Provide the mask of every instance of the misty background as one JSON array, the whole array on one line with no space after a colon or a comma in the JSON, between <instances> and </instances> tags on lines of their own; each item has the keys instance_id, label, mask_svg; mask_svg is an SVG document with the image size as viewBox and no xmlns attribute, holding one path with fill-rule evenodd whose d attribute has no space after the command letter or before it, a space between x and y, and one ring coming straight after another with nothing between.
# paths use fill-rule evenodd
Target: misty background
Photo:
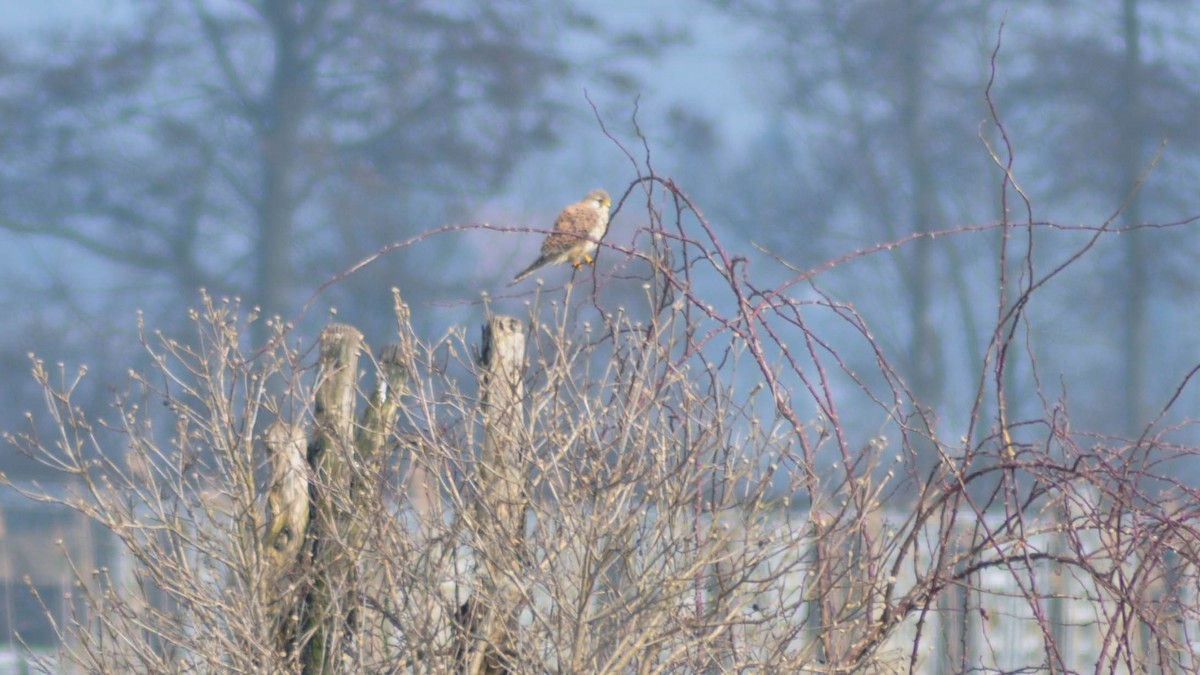
<instances>
[{"instance_id":1,"label":"misty background","mask_svg":"<svg viewBox=\"0 0 1200 675\"><path fill-rule=\"evenodd\" d=\"M964 434L997 308L999 229L981 229L1001 220L1001 170L988 152L1013 153L1013 176L1029 208L1010 191L1009 220L1040 223L1030 240L1038 277L1069 259L1102 226L1128 230L1100 237L1094 250L1034 295L1010 367L1009 420L1021 420L1060 404L1084 434L1137 438L1151 424L1181 448L1174 469L1182 481L1198 483L1196 416L1200 395L1187 377L1200 361L1198 282L1200 191L1200 12L1190 0L662 0L658 2L285 0L58 0L7 4L0 32L0 341L0 431L51 433L40 389L30 376L30 355L61 366L63 379L75 387L74 401L101 419L133 370L148 366L138 329L193 340L188 311L207 293L298 322L291 339L311 345L331 311L379 346L393 339L392 287L411 305L416 332L431 341L457 326L475 332L487 309L522 315L536 285L505 286L536 255L540 235L475 228L445 233L384 255L345 279L323 284L389 244L456 222L501 228L549 228L558 209L600 186L619 199L642 172L668 176L698 205L728 250L748 259L748 273L768 282L825 266L806 288L860 314L919 403L934 413L944 438ZM41 568L35 587L56 584L46 533L77 543L99 536L0 491L4 517L3 634L49 639L19 575ZM846 322L814 308L809 325L870 380L876 362ZM887 416L845 381L841 409L853 445L886 431ZM632 260L606 249L597 263L611 301L643 297ZM646 201L639 187L612 222L608 242L645 249ZM56 475L3 445L0 470L17 483ZM571 274L561 266L540 271L552 295ZM988 86L1007 139L989 121ZM904 245L853 256L859 249L904 240Z\"/></svg>"},{"instance_id":2,"label":"misty background","mask_svg":"<svg viewBox=\"0 0 1200 675\"><path fill-rule=\"evenodd\" d=\"M384 256L320 292L304 315L299 312L325 282L387 244L451 223L548 229L560 207L601 186L618 198L647 166L672 180L698 204L726 245L767 278L813 268L875 244L997 222L1002 176L986 145L1004 154L985 96L999 39L991 94L1014 154L1013 176L1032 206L1008 202L1011 221L1049 223L1034 234L1035 262L1046 270L1062 263L1103 224L1149 226L1102 237L1095 251L1036 295L1011 375L1028 391L1037 378L1044 399L1009 401L1011 420L1060 398L1068 402L1074 428L1136 438L1148 424L1178 425L1177 442L1193 445L1200 394L1191 386L1159 417L1199 359L1196 225L1183 221L1200 212L1200 51L1200 12L1187 0L978 0L558 2L299 0L60 1L8 7L0 45L0 308L7 320L0 338L4 430L37 428L41 394L29 375L29 354L63 366L68 382L87 364L76 399L100 417L130 369L146 365L137 325L185 338L200 288L298 323L293 338L310 344L332 309L380 345L392 336L391 287L414 307L414 325L430 339L464 323L473 331L483 317L482 291L495 311L521 313L531 287L506 289L507 280L536 254L539 235L474 229L440 235ZM836 265L813 278L815 287L862 314L915 395L955 433L969 412L989 327L995 323L998 232L923 238ZM647 217L637 191L610 227L608 240L630 247ZM17 481L46 475L5 446L0 468ZM876 433L884 418L874 409L848 422L861 439ZM551 267L538 275L561 285L570 271ZM602 252L599 271L629 262ZM1180 475L1195 483L1197 466L1181 460ZM632 163L601 126L636 157ZM845 325L824 328L834 342Z\"/></svg>"}]
</instances>

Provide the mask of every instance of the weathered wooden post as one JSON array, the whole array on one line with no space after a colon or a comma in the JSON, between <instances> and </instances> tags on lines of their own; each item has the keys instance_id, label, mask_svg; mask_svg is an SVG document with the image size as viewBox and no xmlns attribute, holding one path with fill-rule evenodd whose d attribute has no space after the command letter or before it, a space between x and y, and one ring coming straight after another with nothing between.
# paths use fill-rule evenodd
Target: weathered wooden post
<instances>
[{"instance_id":1,"label":"weathered wooden post","mask_svg":"<svg viewBox=\"0 0 1200 675\"><path fill-rule=\"evenodd\" d=\"M355 446L359 460L363 462L376 461L387 446L389 437L395 422L399 400L407 379L407 374L400 346L395 344L384 347L377 361L380 376L372 393L365 411Z\"/></svg>"},{"instance_id":2,"label":"weathered wooden post","mask_svg":"<svg viewBox=\"0 0 1200 675\"><path fill-rule=\"evenodd\" d=\"M523 391L522 376L525 365L526 338L524 325L514 317L494 316L484 325L480 357L481 373L480 389L483 406L484 440L476 474L477 492L473 524L477 557L480 562L479 591L460 612L460 626L463 631L461 672L476 675L508 672L505 663L515 641L512 632L522 601L522 592L518 584L525 523L525 472L520 453L524 431Z\"/></svg>"},{"instance_id":3,"label":"weathered wooden post","mask_svg":"<svg viewBox=\"0 0 1200 675\"><path fill-rule=\"evenodd\" d=\"M303 669L306 674L334 672L334 660L341 649L341 641L353 637L345 624L346 600L355 594L354 560L347 555L346 538L353 515L349 498L351 469L348 463L353 451L353 418L358 359L362 344L362 334L350 325L332 323L321 332L313 427L307 460L313 471L310 536L313 573L305 609L304 629L311 634L303 654Z\"/></svg>"},{"instance_id":4,"label":"weathered wooden post","mask_svg":"<svg viewBox=\"0 0 1200 675\"><path fill-rule=\"evenodd\" d=\"M314 427L307 459L311 469L311 518L307 541L311 542L312 581L305 607L305 631L310 632L303 658L304 673L326 673L338 670L336 660L349 642L357 643L359 656L375 651L380 634L365 631L358 601L364 582L357 568L366 546L370 514L377 512L374 477L395 421L400 393L407 375L399 346L386 346L378 361L379 377L356 432L353 419L356 397L357 365L362 346L362 334L349 325L332 324L322 332L314 413Z\"/></svg>"},{"instance_id":5,"label":"weathered wooden post","mask_svg":"<svg viewBox=\"0 0 1200 675\"><path fill-rule=\"evenodd\" d=\"M267 430L264 443L268 454L271 472L267 490L268 529L265 539L267 560L273 571L277 573L294 564L300 551L308 528L309 512L309 484L305 450L306 440L303 429L277 420Z\"/></svg>"},{"instance_id":6,"label":"weathered wooden post","mask_svg":"<svg viewBox=\"0 0 1200 675\"><path fill-rule=\"evenodd\" d=\"M309 490L309 468L306 462L306 438L302 427L277 420L267 430L264 441L270 465L270 481L267 486L267 530L264 540L263 560L266 567L264 576L262 605L274 620L276 648L290 662L295 658L298 630L298 614L305 595L299 581L304 567L301 557L308 531L310 511Z\"/></svg>"},{"instance_id":7,"label":"weathered wooden post","mask_svg":"<svg viewBox=\"0 0 1200 675\"><path fill-rule=\"evenodd\" d=\"M399 398L408 379L400 345L387 345L376 360L377 378L360 423L355 441L355 465L350 480L351 514L347 521L346 546L355 556L367 555L368 566L372 559L370 529L373 525L370 514L379 514L383 498L376 479L386 463L385 452L389 446L398 410ZM359 643L359 653L374 663L384 659L384 631L378 623L369 624L362 615L357 595L342 598L347 628ZM379 594L384 583L380 575L365 571L359 583L367 592Z\"/></svg>"},{"instance_id":8,"label":"weathered wooden post","mask_svg":"<svg viewBox=\"0 0 1200 675\"><path fill-rule=\"evenodd\" d=\"M270 467L270 480L266 486L267 526L263 542L263 604L275 624L276 649L289 661L300 665L304 673L326 673L347 669L335 661L346 652L379 658L382 633L365 628L358 597L375 580L360 578L358 567L369 544L370 515L379 513L375 481L389 443L407 374L400 345L385 346L377 362L378 377L358 428L354 423L358 359L363 347L361 333L350 325L330 324L321 333L312 433L305 452L305 434L301 425L275 421L263 436ZM353 642L359 649L349 652L345 648Z\"/></svg>"}]
</instances>

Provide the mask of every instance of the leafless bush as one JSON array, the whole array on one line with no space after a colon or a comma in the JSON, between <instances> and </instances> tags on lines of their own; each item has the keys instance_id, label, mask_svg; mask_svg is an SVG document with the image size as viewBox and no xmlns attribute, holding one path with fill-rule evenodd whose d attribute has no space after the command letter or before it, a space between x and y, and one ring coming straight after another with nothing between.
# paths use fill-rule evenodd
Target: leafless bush
<instances>
[{"instance_id":1,"label":"leafless bush","mask_svg":"<svg viewBox=\"0 0 1200 675\"><path fill-rule=\"evenodd\" d=\"M837 672L1100 670L1170 672L1195 669L1200 508L1196 490L1173 477L1175 461L1196 456L1196 448L1171 442L1180 429L1150 425L1138 439L1107 438L1069 427L1069 401L1045 399L1032 363L1032 388L1017 392L1006 384L1031 296L1113 230L1106 223L1060 265L1041 272L1032 265L1032 233L1048 224L1002 222L944 234L976 238L999 233L996 316L969 419L940 420L911 395L863 316L811 283L824 270L904 242L891 242L763 286L722 244L694 204L671 182L647 174L626 192L645 196L647 223L635 248L607 243L609 254L625 254L614 271L555 290L538 290L527 318L489 317L481 354L463 330L432 341L414 335L397 295L397 341L359 373L360 335L347 325L327 327L316 359L277 321L267 348L243 347L248 316L233 303L206 300L195 315L196 335L187 343L152 334L143 338L155 368L132 376L111 420L89 420L70 402L74 379L35 363L56 437L17 437L21 449L72 478L80 491L66 503L110 530L123 551L120 568L76 571L84 611L61 622L62 661L90 672ZM1041 404L1038 416L1009 420L1004 403L1016 398ZM843 422L848 404L879 421L868 434ZM832 321L855 338L834 342L822 331ZM603 299L607 284L627 289L622 306ZM874 372L865 374L847 355L870 353ZM927 473L914 469L921 454L934 458ZM352 422L357 386L363 417Z\"/></svg>"}]
</instances>

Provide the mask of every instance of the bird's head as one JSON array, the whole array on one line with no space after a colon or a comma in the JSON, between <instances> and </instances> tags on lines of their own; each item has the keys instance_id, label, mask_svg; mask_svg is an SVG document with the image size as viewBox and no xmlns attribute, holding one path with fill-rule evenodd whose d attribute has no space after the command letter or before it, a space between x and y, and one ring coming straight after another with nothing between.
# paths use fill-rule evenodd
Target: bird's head
<instances>
[{"instance_id":1,"label":"bird's head","mask_svg":"<svg viewBox=\"0 0 1200 675\"><path fill-rule=\"evenodd\" d=\"M609 194L603 189L597 189L588 193L584 198L584 203L594 204L599 210L606 210L610 208L611 204L611 200Z\"/></svg>"}]
</instances>

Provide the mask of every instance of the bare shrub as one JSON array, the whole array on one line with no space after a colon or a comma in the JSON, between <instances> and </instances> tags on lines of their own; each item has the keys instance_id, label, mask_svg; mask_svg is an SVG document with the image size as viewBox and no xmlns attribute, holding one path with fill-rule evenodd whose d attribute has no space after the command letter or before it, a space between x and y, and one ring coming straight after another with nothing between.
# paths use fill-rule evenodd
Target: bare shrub
<instances>
[{"instance_id":1,"label":"bare shrub","mask_svg":"<svg viewBox=\"0 0 1200 675\"><path fill-rule=\"evenodd\" d=\"M328 326L315 359L276 321L268 347L243 347L248 317L233 303L204 300L188 343L156 335L143 337L155 368L132 375L111 419L90 421L70 402L74 380L34 363L56 437L28 433L15 439L23 450L73 479L79 494L62 501L108 529L122 548L121 569L77 570L84 611L61 622L62 661L90 672L837 672L1100 670L1171 672L1196 668L1198 494L1173 473L1197 449L1171 441L1181 429L1150 425L1138 439L1105 438L1069 427L1069 401L1045 399L1034 362L1030 389L1015 391L1005 383L1032 296L1113 230L1105 223L1060 265L1040 272L1032 263L1032 236L1048 224L1001 222L942 234L978 238L999 233L996 319L986 349L976 357L980 377L969 419L940 420L911 395L863 316L811 283L822 271L906 242L890 242L764 285L723 245L693 202L672 182L647 174L625 193L645 195L648 224L638 235L644 249L604 244L621 262L594 280L536 292L527 318L488 317L481 349L461 329L434 341L415 336L397 295L397 341L359 372L361 337L351 326ZM1040 403L1039 415L1009 420L1004 403L1015 398ZM856 419L876 418L875 433L844 423L849 407ZM917 454L933 452L932 470L916 473ZM626 290L619 305L603 294L609 286ZM850 353L870 354L872 373Z\"/></svg>"}]
</instances>

